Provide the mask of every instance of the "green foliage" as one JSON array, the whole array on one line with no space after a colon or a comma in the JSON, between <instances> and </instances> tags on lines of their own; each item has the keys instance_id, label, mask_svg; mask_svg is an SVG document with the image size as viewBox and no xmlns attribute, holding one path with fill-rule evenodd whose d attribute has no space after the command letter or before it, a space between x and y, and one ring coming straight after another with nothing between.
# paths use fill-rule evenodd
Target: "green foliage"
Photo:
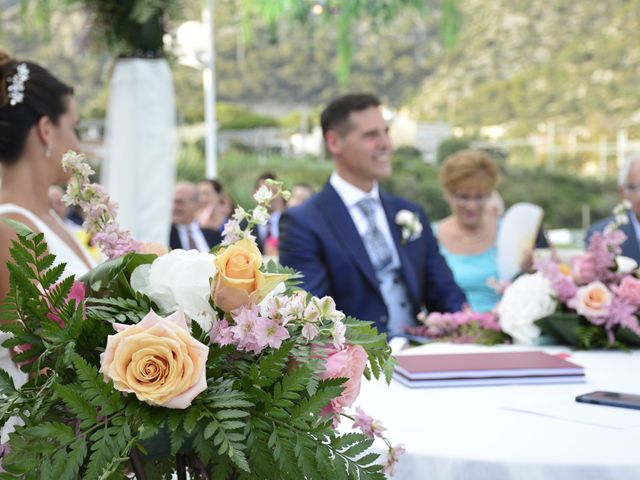
<instances>
[{"instance_id":1,"label":"green foliage","mask_svg":"<svg viewBox=\"0 0 640 480\"><path fill-rule=\"evenodd\" d=\"M106 44L112 53L119 56L159 56L163 54L163 35L165 31L165 17L176 17L181 3L174 0L133 0L125 2L105 0L21 0L21 16L24 20L29 17L33 11L37 12L35 25L23 21L23 28L28 29L36 26L44 30L49 36L51 29L51 12L68 9L70 5L80 6L88 11L94 22L91 32L96 43L100 45Z\"/></svg>"},{"instance_id":2,"label":"green foliage","mask_svg":"<svg viewBox=\"0 0 640 480\"><path fill-rule=\"evenodd\" d=\"M454 154L458 151L466 149L470 147L470 143L469 139L454 137L452 137L441 142L438 147L436 156L438 165L441 165L444 160L450 155Z\"/></svg>"},{"instance_id":3,"label":"green foliage","mask_svg":"<svg viewBox=\"0 0 640 480\"><path fill-rule=\"evenodd\" d=\"M581 349L604 348L615 348L626 349L640 346L640 337L632 331L622 327L615 328L615 342L610 342L605 330L602 326L592 324L587 319L573 312L557 312L535 322L544 334L549 336L560 343Z\"/></svg>"},{"instance_id":4,"label":"green foliage","mask_svg":"<svg viewBox=\"0 0 640 480\"><path fill-rule=\"evenodd\" d=\"M320 12L326 22L333 27L337 26L337 67L336 72L339 83L344 86L349 82L353 51L353 41L352 34L356 21L367 19L375 26L388 23L405 10L416 10L420 13L424 8L424 2L417 0L389 0L382 2L359 2L348 0L334 0L330 5L326 5ZM251 41L251 30L249 26L252 18L261 17L266 21L269 30L273 35L276 30L276 24L279 19L283 19L308 25L313 21L312 14L306 2L293 2L285 0L266 2L259 0L245 0L242 4L242 13L244 21L245 40ZM455 21L451 17L457 13L454 7L443 10L442 14L449 25L453 25ZM450 43L457 33L457 29L447 28L443 33ZM453 5L453 0L449 0L449 5Z\"/></svg>"},{"instance_id":5,"label":"green foliage","mask_svg":"<svg viewBox=\"0 0 640 480\"><path fill-rule=\"evenodd\" d=\"M234 104L220 102L216 104L216 118L220 130L238 130L262 127L271 127L278 126L279 122L274 118L254 113L246 109Z\"/></svg>"}]
</instances>

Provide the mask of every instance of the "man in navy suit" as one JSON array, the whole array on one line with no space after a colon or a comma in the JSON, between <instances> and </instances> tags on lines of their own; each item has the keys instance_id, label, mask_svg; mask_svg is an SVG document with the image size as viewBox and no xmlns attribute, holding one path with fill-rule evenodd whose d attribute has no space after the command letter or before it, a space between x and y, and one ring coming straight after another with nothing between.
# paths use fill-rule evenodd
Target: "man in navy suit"
<instances>
[{"instance_id":1,"label":"man in navy suit","mask_svg":"<svg viewBox=\"0 0 640 480\"><path fill-rule=\"evenodd\" d=\"M620 226L620 230L625 233L627 237L625 241L621 246L622 250L622 255L632 258L640 264L640 246L639 242L640 236L640 153L629 155L619 173L618 183L620 196L631 203L631 209L627 212L628 222ZM614 217L608 217L593 224L589 229L587 233L586 239L587 245L594 232L602 232L606 226L614 221Z\"/></svg>"},{"instance_id":2,"label":"man in navy suit","mask_svg":"<svg viewBox=\"0 0 640 480\"><path fill-rule=\"evenodd\" d=\"M186 250L195 249L204 253L209 252L211 248L221 242L221 233L215 230L206 228L201 228L196 220L196 213L198 209L198 194L196 186L192 183L188 182L178 182L174 189L174 194L172 216L172 222L169 243L171 249L176 249L180 248Z\"/></svg>"},{"instance_id":3,"label":"man in navy suit","mask_svg":"<svg viewBox=\"0 0 640 480\"><path fill-rule=\"evenodd\" d=\"M379 330L394 336L403 334L406 326L415 325L415 316L424 305L431 311L450 312L461 310L466 302L465 296L453 279L452 273L440 253L425 212L418 205L380 190L377 182L391 175L391 158L392 150L387 123L382 116L378 99L372 95L354 94L341 97L330 103L320 116L326 148L335 161L335 169L324 189L301 205L285 211L280 222L280 262L304 273L303 287L317 296L330 295L335 299L337 306L348 315L375 322ZM421 233L402 239L403 227L396 222L396 215L402 211L401 217L413 216L418 219L422 227Z\"/></svg>"}]
</instances>

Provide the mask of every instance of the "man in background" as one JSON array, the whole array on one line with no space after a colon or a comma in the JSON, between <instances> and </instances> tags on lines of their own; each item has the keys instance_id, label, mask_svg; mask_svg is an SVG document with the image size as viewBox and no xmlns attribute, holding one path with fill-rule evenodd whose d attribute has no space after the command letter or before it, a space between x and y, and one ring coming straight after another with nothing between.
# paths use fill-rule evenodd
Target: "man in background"
<instances>
[{"instance_id":1,"label":"man in background","mask_svg":"<svg viewBox=\"0 0 640 480\"><path fill-rule=\"evenodd\" d=\"M221 235L219 231L200 227L196 219L196 215L199 206L198 197L198 192L196 186L190 182L178 182L174 189L172 220L169 243L171 249L175 249L180 248L186 250L196 249L201 252L209 252L212 247L220 243L221 239Z\"/></svg>"},{"instance_id":2,"label":"man in background","mask_svg":"<svg viewBox=\"0 0 640 480\"><path fill-rule=\"evenodd\" d=\"M628 156L619 172L618 185L618 189L621 199L630 202L631 208L626 213L628 219L628 223L620 225L620 229L627 237L625 241L621 246L622 250L622 255L633 259L640 265L640 243L639 245L640 234L640 152L636 152ZM586 237L586 243L588 244L591 237L595 232L602 232L608 224L614 222L614 217L609 217L595 223L588 229Z\"/></svg>"},{"instance_id":3,"label":"man in background","mask_svg":"<svg viewBox=\"0 0 640 480\"><path fill-rule=\"evenodd\" d=\"M453 279L452 274L440 253L425 212L416 204L382 191L377 183L390 175L392 147L386 122L381 113L379 100L372 95L354 94L341 97L330 103L320 117L326 149L335 162L335 169L323 190L299 206L287 210L283 213L280 225L280 262L305 274L302 287L319 296L330 295L345 314L376 323L379 330L394 336L404 335L405 327L415 325L417 314L424 305L431 311L450 312L461 310L466 304L466 297Z\"/></svg>"}]
</instances>

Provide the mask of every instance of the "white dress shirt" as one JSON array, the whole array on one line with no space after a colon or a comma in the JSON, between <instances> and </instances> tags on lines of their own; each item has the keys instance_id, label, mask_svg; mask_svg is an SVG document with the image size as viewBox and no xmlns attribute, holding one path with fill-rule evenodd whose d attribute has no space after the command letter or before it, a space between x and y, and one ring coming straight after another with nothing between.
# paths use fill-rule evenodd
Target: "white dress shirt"
<instances>
[{"instance_id":1,"label":"white dress shirt","mask_svg":"<svg viewBox=\"0 0 640 480\"><path fill-rule=\"evenodd\" d=\"M183 249L188 250L189 248L188 230L189 230L196 246L197 250L204 253L208 253L210 250L208 243L197 221L195 221L190 224L177 224L176 227Z\"/></svg>"}]
</instances>

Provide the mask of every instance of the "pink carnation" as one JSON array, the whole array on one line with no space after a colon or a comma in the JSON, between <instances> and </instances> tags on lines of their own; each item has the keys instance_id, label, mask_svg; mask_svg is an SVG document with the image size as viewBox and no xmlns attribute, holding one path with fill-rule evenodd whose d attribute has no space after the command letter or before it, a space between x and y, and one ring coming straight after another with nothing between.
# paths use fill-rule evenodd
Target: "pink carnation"
<instances>
[{"instance_id":1,"label":"pink carnation","mask_svg":"<svg viewBox=\"0 0 640 480\"><path fill-rule=\"evenodd\" d=\"M343 391L340 396L332 400L326 408L324 413L331 414L339 414L346 408L351 406L354 402L359 394L361 385L361 381L367 361L367 355L365 350L359 345L347 345L343 350L336 350L332 348L328 348L328 355L325 362L325 369L320 375L320 379L341 378L345 378L349 379L343 385Z\"/></svg>"},{"instance_id":2,"label":"pink carnation","mask_svg":"<svg viewBox=\"0 0 640 480\"><path fill-rule=\"evenodd\" d=\"M615 292L621 300L624 300L633 305L640 308L640 280L628 275L623 277L621 282L619 286L613 288Z\"/></svg>"}]
</instances>

